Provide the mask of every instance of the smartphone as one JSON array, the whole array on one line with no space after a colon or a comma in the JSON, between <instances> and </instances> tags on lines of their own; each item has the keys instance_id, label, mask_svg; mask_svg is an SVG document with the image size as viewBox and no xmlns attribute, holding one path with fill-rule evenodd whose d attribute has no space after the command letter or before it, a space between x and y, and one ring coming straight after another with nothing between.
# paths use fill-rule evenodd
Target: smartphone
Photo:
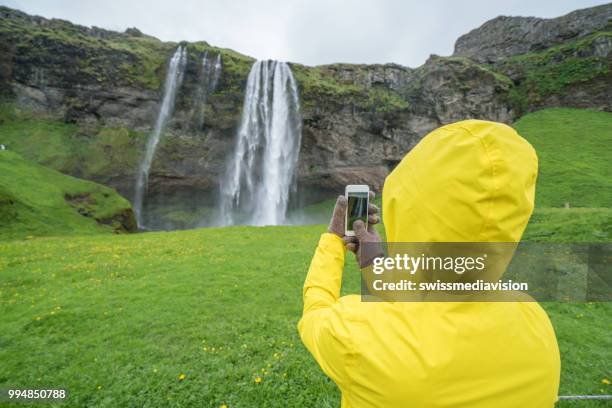
<instances>
[{"instance_id":1,"label":"smartphone","mask_svg":"<svg viewBox=\"0 0 612 408\"><path fill-rule=\"evenodd\" d=\"M353 223L358 220L362 220L367 228L368 218L369 192L369 187L366 185L347 185L345 191L345 196L347 200L347 207L345 223L345 235L350 236L354 236Z\"/></svg>"}]
</instances>

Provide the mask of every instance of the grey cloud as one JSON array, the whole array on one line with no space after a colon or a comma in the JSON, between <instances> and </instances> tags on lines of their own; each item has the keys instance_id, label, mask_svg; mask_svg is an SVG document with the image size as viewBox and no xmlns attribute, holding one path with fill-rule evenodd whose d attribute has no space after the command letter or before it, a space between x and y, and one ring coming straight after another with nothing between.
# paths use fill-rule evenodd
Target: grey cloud
<instances>
[{"instance_id":1,"label":"grey cloud","mask_svg":"<svg viewBox=\"0 0 612 408\"><path fill-rule=\"evenodd\" d=\"M0 0L0 4L47 17L63 18L79 24L119 30L134 26L163 40L204 40L216 46L226 47L257 58L271 58L313 65L340 62L363 63L379 63L394 62L410 66L419 66L431 54L450 55L457 37L499 15L531 15L541 17L555 17L576 9L607 3L594 0L567 0L562 2L523 0L508 0L501 2L486 0L443 1L439 0L412 1L388 0L295 0L230 1L226 0L143 1L129 0L85 1L74 0Z\"/></svg>"}]
</instances>

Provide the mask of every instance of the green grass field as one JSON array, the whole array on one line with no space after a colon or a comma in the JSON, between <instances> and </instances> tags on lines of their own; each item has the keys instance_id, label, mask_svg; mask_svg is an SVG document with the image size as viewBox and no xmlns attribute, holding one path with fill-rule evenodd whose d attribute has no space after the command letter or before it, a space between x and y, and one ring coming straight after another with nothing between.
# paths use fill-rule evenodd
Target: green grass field
<instances>
[{"instance_id":1,"label":"green grass field","mask_svg":"<svg viewBox=\"0 0 612 408\"><path fill-rule=\"evenodd\" d=\"M82 223L92 221L59 212L49 214L70 224L65 229L49 220L26 219L11 233L0 223L0 388L68 388L70 401L62 406L121 406L288 407L337 407L341 398L334 384L326 378L300 342L296 328L302 310L301 291L308 265L323 225L287 227L239 227L115 235L95 225L90 229ZM541 172L538 187L538 206L523 238L529 241L575 242L609 242L612 235L612 209L608 200L609 167L599 158L609 156L610 146L594 141L582 144L575 161L559 133L571 128L570 142L576 146L581 129L599 129L588 134L606 139L597 120L610 127L612 113L552 110L527 116L517 124L520 132L538 148ZM612 380L612 338L610 334L611 303L545 303L544 308L549 312L557 334L562 356L561 394L612 394L612 387L604 380ZM12 178L0 176L0 185L10 186L12 196L32 205L37 214L45 214L45 206L34 206L70 190L82 182L30 164L15 155L0 170L24 182L10 184ZM358 270L352 258L348 259L343 288L344 294L359 292ZM571 114L583 121L592 114L595 119L581 126L567 125L550 134L550 123L572 122ZM310 207L307 215L329 218L329 202ZM604 402L563 402L562 407L604 407ZM593 183L581 190L586 174L592 174ZM563 157L575 170L563 172ZM571 202L572 209L554 208L563 206L565 201ZM31 180L18 176L27 173ZM559 154L549 153L558 147Z\"/></svg>"},{"instance_id":2,"label":"green grass field","mask_svg":"<svg viewBox=\"0 0 612 408\"><path fill-rule=\"evenodd\" d=\"M71 391L70 406L179 406L192 405L217 407L224 403L232 407L270 406L335 407L339 405L339 395L335 387L322 373L301 344L295 328L301 312L301 289L309 261L323 226L205 229L178 232L62 238L42 238L1 243L0 332L0 387L66 387ZM610 353L612 342L609 333L610 304L544 304L553 319L559 340L563 360L561 394L609 394L609 386L602 384L603 378L610 378ZM344 293L359 293L358 272L351 258L345 273Z\"/></svg>"}]
</instances>

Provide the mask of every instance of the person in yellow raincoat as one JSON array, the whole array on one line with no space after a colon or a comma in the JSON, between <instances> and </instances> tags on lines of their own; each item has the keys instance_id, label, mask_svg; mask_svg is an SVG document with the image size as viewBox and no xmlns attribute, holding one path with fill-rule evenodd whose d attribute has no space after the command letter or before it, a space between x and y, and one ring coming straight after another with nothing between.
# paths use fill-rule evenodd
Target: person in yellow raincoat
<instances>
[{"instance_id":1,"label":"person in yellow raincoat","mask_svg":"<svg viewBox=\"0 0 612 408\"><path fill-rule=\"evenodd\" d=\"M303 342L323 370L337 385L342 393L342 407L429 407L504 408L553 407L557 399L560 373L560 358L554 330L544 310L535 302L362 302L359 295L339 297L347 247L355 252L361 242L380 239L373 228L366 230L359 220L354 227L358 238L354 241L344 235L345 199L339 196L329 230L321 236L303 288L304 309L298 328ZM519 242L532 212L537 172L537 156L531 145L507 125L492 122L468 120L437 128L421 140L386 178L383 190L383 220L388 242ZM370 224L379 221L374 206L369 217Z\"/></svg>"}]
</instances>

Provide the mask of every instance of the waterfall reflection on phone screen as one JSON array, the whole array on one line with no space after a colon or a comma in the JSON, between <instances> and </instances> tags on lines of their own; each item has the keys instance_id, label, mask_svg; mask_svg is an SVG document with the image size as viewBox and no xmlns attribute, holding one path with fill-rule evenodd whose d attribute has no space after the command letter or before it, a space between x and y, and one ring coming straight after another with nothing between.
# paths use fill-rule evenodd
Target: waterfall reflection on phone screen
<instances>
[{"instance_id":1,"label":"waterfall reflection on phone screen","mask_svg":"<svg viewBox=\"0 0 612 408\"><path fill-rule=\"evenodd\" d=\"M351 192L348 194L347 219L348 221L347 230L353 230L353 223L358 220L361 220L365 223L367 223L368 192Z\"/></svg>"}]
</instances>

